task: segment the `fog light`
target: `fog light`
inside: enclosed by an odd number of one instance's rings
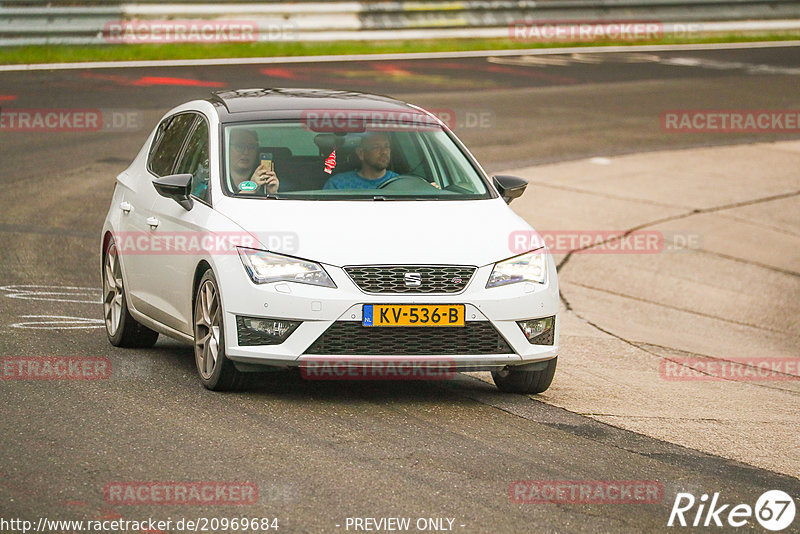
[[[520,321],[517,322],[526,337],[531,344],[550,345],[554,344],[554,332],[555,316],[551,316],[543,318]]]
[[[255,331],[274,337],[284,340],[287,335],[297,324],[296,322],[282,321],[278,320],[244,317],[245,328]]]
[[[268,345],[281,343],[299,326],[301,322],[278,319],[237,316],[238,338],[240,346],[257,345]]]

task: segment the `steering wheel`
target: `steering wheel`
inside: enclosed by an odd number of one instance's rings
[[[430,188],[438,189],[432,185],[424,178],[417,175],[404,174],[395,176],[387,180],[378,186],[378,189],[383,189],[390,185],[401,181],[416,182],[416,184],[410,184],[408,185],[416,186],[424,184]]]

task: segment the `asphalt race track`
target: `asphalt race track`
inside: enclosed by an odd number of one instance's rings
[[[639,380],[622,361],[609,373],[611,336],[633,352],[646,347],[654,362],[668,350],[725,357],[732,343],[760,351],[755,325],[769,338],[764,354],[796,359],[800,353],[800,246],[800,179],[796,172],[800,129],[731,133],[680,133],[662,129],[662,113],[671,110],[799,110],[800,46],[743,49],[260,65],[0,72],[0,115],[12,109],[102,110],[100,131],[21,131],[0,127],[0,356],[83,356],[109,358],[113,371],[108,379],[83,381],[0,381],[0,517],[7,519],[122,519],[277,518],[281,532],[356,532],[348,518],[411,518],[411,531],[502,532],[764,532],[753,517],[745,527],[666,527],[677,493],[719,495],[720,503],[753,505],[766,490],[779,490],[800,498],[798,370],[758,390],[725,389],[664,391],[648,405],[632,394],[613,408],[643,407],[639,417],[651,415],[663,404],[676,411],[701,403],[712,407],[696,419],[725,419],[706,394],[724,398],[744,420],[766,402],[782,415],[768,425],[732,426],[723,443],[712,443],[717,431],[665,413],[644,425],[602,415],[615,388]],[[481,374],[458,375],[456,380],[415,382],[314,382],[286,373],[257,374],[245,392],[218,394],[205,391],[197,380],[192,349],[162,337],[152,350],[126,350],[110,347],[101,323],[99,234],[116,175],[126,167],[160,117],[172,107],[221,88],[324,87],[390,94],[442,114],[490,173],[518,169],[534,182],[523,198],[511,205],[535,227],[574,228],[565,217],[597,225],[587,214],[604,212],[621,230],[646,221],[736,208],[749,209],[751,218],[771,217],[771,256],[759,260],[720,251],[715,259],[746,267],[749,278],[729,276],[736,292],[755,282],[759,293],[727,310],[704,310],[713,299],[699,284],[682,308],[738,324],[740,341],[707,329],[702,350],[683,347],[681,322],[666,335],[635,319],[639,308],[613,305],[586,288],[605,284],[610,292],[633,280],[623,265],[585,264],[587,256],[567,258],[561,273],[564,298],[561,356],[553,387],[540,398],[499,393]],[[127,504],[112,500],[103,490],[120,483],[245,482],[258,488],[254,500],[238,505]],[[515,481],[656,481],[660,495],[648,502],[514,502]],[[575,181],[612,160],[632,175],[668,176],[664,161],[682,158],[710,154],[711,165],[648,188],[651,196],[609,176],[607,184]],[[688,218],[682,226],[703,234],[708,242],[731,221],[710,225]],[[625,194],[647,213],[623,222]],[[709,279],[730,275],[716,263],[696,266]],[[661,291],[643,283],[635,300],[653,302]],[[749,164],[753,167],[742,183],[726,179]],[[733,164],[742,144],[757,148]],[[662,256],[663,270],[686,256]],[[785,159],[757,147],[784,147]],[[782,532],[800,532],[799,518]],[[717,199],[729,187],[737,196]],[[742,241],[757,248],[759,237]]]

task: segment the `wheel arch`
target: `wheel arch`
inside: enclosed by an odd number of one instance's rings
[[[211,266],[206,259],[202,259],[196,266],[193,278],[192,289],[192,297],[191,302],[192,308],[192,315],[195,308],[197,291],[201,280],[206,271],[213,270]]]
[[[101,260],[104,261],[110,242],[112,238],[112,234],[111,230],[107,230],[104,234],[102,239],[102,243]]]

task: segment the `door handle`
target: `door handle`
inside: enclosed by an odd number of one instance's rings
[[[132,206],[128,201],[124,201],[120,203],[120,208],[123,212],[128,213],[132,210]]]
[[[160,223],[159,219],[155,217],[150,217],[146,219],[147,224],[153,229],[157,228]]]

